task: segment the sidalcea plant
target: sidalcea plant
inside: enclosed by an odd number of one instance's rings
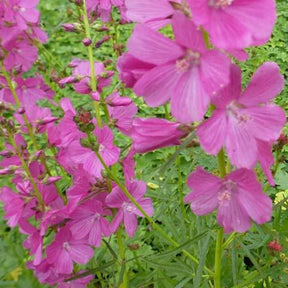
[[[115,286],[114,274],[118,272],[119,279],[117,287],[139,287],[131,279],[132,270],[127,259],[127,241],[123,226],[129,237],[134,237],[141,217],[147,236],[155,231],[163,239],[186,257],[191,265],[201,265],[210,284],[217,288],[221,287],[221,263],[223,249],[236,237],[234,233],[224,242],[224,233],[249,231],[252,220],[261,225],[271,220],[272,200],[265,194],[254,170],[255,164],[259,162],[270,184],[275,185],[271,168],[274,163],[272,148],[279,137],[286,121],[284,110],[272,101],[283,90],[284,80],[277,63],[267,62],[259,66],[245,90],[241,85],[241,70],[235,59],[245,60],[248,54],[242,49],[261,45],[268,41],[276,19],[275,2],[271,0],[150,1],[146,0],[74,0],[77,22],[62,24],[66,32],[80,34],[88,59],[72,58],[64,74],[53,78],[59,89],[72,88],[90,104],[77,110],[67,96],[59,100],[40,74],[30,77],[25,74],[37,60],[39,47],[48,40],[39,23],[39,12],[36,8],[39,1],[17,0],[0,2],[0,124],[0,132],[5,148],[1,153],[0,172],[11,185],[1,187],[0,195],[8,225],[12,227],[18,226],[21,233],[28,236],[23,245],[30,255],[27,264],[41,283],[59,287],[86,287],[96,279],[90,275],[95,274],[101,287],[112,287],[106,280]],[[215,265],[201,261],[186,249],[187,243],[178,243],[164,227],[154,214],[157,208],[146,195],[147,185],[136,171],[138,155],[166,147],[180,146],[175,155],[184,148],[191,152],[199,143],[205,152],[218,158],[219,170],[215,175],[201,167],[191,172],[187,182],[190,192],[184,199],[198,217],[219,210],[215,254]],[[131,89],[151,107],[165,106],[167,119],[152,117],[138,117],[135,98],[123,95]],[[111,264],[118,266],[104,282],[100,268],[89,269],[92,258],[103,257],[97,252],[105,244],[113,257]],[[123,53],[118,37],[118,26],[132,21],[137,22],[127,45],[128,51]],[[102,62],[95,58],[95,50],[112,42],[111,53],[115,59]],[[182,217],[186,215],[183,199],[181,173],[179,169]],[[162,35],[167,25],[172,27],[172,35]],[[140,254],[134,258],[141,272]],[[119,255],[115,254],[114,240],[119,245]],[[172,120],[168,105],[171,101],[171,114],[177,121]],[[197,134],[200,142],[194,141]]]

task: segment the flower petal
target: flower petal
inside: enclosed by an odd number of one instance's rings
[[[133,33],[128,42],[129,53],[140,60],[146,62],[153,64],[159,65],[167,63],[171,61],[175,60],[184,55],[184,50],[178,45],[170,39],[164,36],[158,32],[151,29],[145,25],[137,25],[135,28]]]
[[[196,132],[199,138],[202,148],[208,153],[212,155],[216,155],[220,150],[224,143],[227,133],[227,122],[226,115],[225,111],[221,110],[216,110],[210,118],[204,122],[197,128],[197,132]]]
[[[171,100],[171,105],[172,115],[179,121],[183,123],[189,123],[195,121],[200,121],[203,117],[210,102],[210,99],[208,95],[205,91],[203,85],[201,81],[200,75],[198,67],[194,66],[182,76],[177,85],[172,99]]]
[[[211,174],[207,172],[201,167],[197,167],[196,171],[191,174],[188,178],[187,184],[192,191],[192,192],[188,194],[185,198],[185,203],[191,202],[190,206],[192,211],[197,215],[205,215],[211,212],[217,208],[218,204],[218,192],[221,186],[222,180]]]
[[[174,90],[179,78],[182,74],[178,72],[176,67],[176,63],[172,63],[174,64],[170,64],[156,67],[145,73],[136,83],[134,87],[134,92],[139,96],[143,96],[145,101],[148,105],[152,107],[156,107],[162,105],[168,101],[172,96],[174,94]]]
[[[267,62],[260,66],[253,76],[248,86],[239,98],[239,102],[247,106],[254,106],[260,103],[264,103],[276,97],[283,90],[285,83],[284,77],[280,72],[280,68],[276,63],[272,62]]]

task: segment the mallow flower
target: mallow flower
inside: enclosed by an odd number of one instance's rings
[[[107,197],[106,202],[107,206],[113,208],[117,208],[118,210],[112,223],[112,232],[115,232],[121,223],[124,222],[125,229],[128,235],[128,236],[132,237],[138,227],[137,216],[145,217],[117,185]],[[150,216],[154,215],[153,214],[153,209],[152,202],[150,198],[142,198],[146,192],[146,186],[145,182],[135,180],[127,183],[127,188],[129,192],[146,213]]]
[[[267,195],[262,192],[261,184],[257,181],[256,176],[253,171],[243,168],[232,172],[223,179],[221,179],[209,173],[199,166],[189,177],[187,183],[192,192],[185,197],[185,202],[190,204],[191,210],[197,215],[206,215],[218,208],[218,214],[217,218],[219,225],[223,226],[226,234],[234,231],[242,233],[250,229],[251,223],[250,218],[257,223],[260,224],[270,221],[272,212],[272,201]]]
[[[223,88],[213,100],[216,107],[211,117],[197,128],[197,132],[202,148],[208,153],[212,155],[216,155],[224,145],[232,164],[238,168],[253,168],[257,161],[259,161],[272,186],[274,181],[269,168],[273,163],[273,156],[271,150],[271,144],[279,138],[282,129],[286,121],[285,113],[282,108],[277,106],[270,102],[276,95],[280,93],[284,86],[284,77],[280,74],[280,70],[277,64],[273,62],[266,62],[255,73],[246,89],[241,92],[241,71],[239,67],[233,64],[231,67],[231,78],[230,83],[227,87]]]
[[[202,119],[210,102],[210,97],[218,91],[221,87],[225,86],[229,83],[230,63],[230,59],[218,50],[208,50],[205,45],[202,33],[191,20],[181,13],[175,13],[172,20],[172,25],[176,40],[174,41],[151,29],[145,25],[137,25],[128,43],[129,54],[142,61],[156,65],[156,67],[144,73],[134,86],[134,92],[139,96],[143,96],[147,104],[152,107],[156,107],[162,105],[171,99],[171,107],[172,115],[179,121],[183,123],[189,123],[193,121],[198,121]]]

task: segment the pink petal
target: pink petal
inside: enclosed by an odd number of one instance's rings
[[[201,79],[204,83],[205,91],[212,95],[215,94],[222,88],[229,84],[230,80],[230,65],[231,61],[227,56],[219,51],[215,50],[209,50],[201,55],[200,75]]]
[[[171,100],[171,105],[172,115],[180,122],[185,123],[189,123],[195,121],[200,121],[203,117],[210,102],[210,99],[203,86],[201,79],[199,70],[197,66],[194,66],[187,71],[181,78],[178,82],[173,98]]]
[[[69,252],[72,260],[79,264],[85,264],[90,260],[94,253],[94,252],[89,246],[82,244],[72,244],[71,242],[71,248]]]
[[[74,238],[77,239],[82,239],[86,237],[89,233],[93,226],[93,221],[94,217],[92,216],[89,217],[78,221],[72,221],[71,224],[70,229]]]
[[[128,199],[119,187],[118,186],[114,188],[110,194],[106,197],[106,201],[105,201],[108,206],[108,207],[115,208],[120,208],[124,202],[128,201]]]
[[[275,183],[271,170],[272,165],[273,167],[274,161],[274,157],[272,151],[272,146],[270,143],[258,140],[257,139],[258,153],[258,159],[265,174],[267,178],[270,185],[274,186],[276,184]]]
[[[133,236],[137,229],[138,225],[138,223],[136,215],[128,212],[124,212],[124,223],[125,229],[129,237],[133,237]]]
[[[199,52],[204,51],[206,50],[203,35],[200,29],[196,27],[196,25],[183,14],[179,12],[173,15],[172,24],[176,42],[187,48],[191,49],[194,52]],[[182,28],[185,27],[185,29]]]
[[[253,36],[253,41],[258,45],[262,45],[270,39],[272,31],[276,18],[276,12],[275,1],[271,0],[262,0],[261,2],[257,0],[236,0],[227,10],[227,12],[245,26],[245,27]]]
[[[146,183],[142,181],[140,181],[134,180],[134,181],[130,183],[129,187],[129,191],[132,196],[137,200],[144,196],[146,192]]]
[[[251,222],[248,215],[246,210],[242,206],[240,202],[237,198],[237,195],[232,195],[232,197],[228,205],[224,204],[219,206],[218,211],[217,222],[218,220],[219,225],[223,226],[225,230],[225,233],[229,233],[233,231],[235,231],[241,233],[246,231],[249,230],[250,226],[251,226]]]
[[[211,212],[217,208],[218,204],[218,192],[221,186],[222,180],[211,174],[207,172],[201,167],[197,167],[196,171],[191,174],[188,178],[187,184],[192,191],[192,192],[188,194],[185,198],[186,203],[191,202],[190,206],[192,211],[197,215],[205,215]]]
[[[140,60],[146,62],[158,65],[164,64],[177,59],[184,55],[184,50],[174,42],[168,38],[144,25],[137,25],[135,28],[133,33],[128,42],[129,53]]]
[[[62,274],[71,274],[73,270],[73,262],[71,258],[70,257],[69,253],[65,250],[63,250],[65,249],[61,250],[61,254],[59,256],[56,260],[55,263],[50,263],[55,265],[55,270],[56,268],[57,273]]]
[[[264,103],[276,97],[283,90],[285,83],[284,77],[280,72],[279,66],[273,62],[267,62],[260,66],[253,76],[248,86],[239,99],[239,102],[247,106],[254,106],[260,103]]]
[[[209,22],[203,27],[209,32],[211,42],[218,48],[221,48],[229,50],[234,49],[242,49],[251,45],[252,41],[252,36],[249,30],[245,26],[245,21],[240,21],[233,16],[227,13],[228,9],[222,10],[223,9],[218,9],[212,12],[212,16]]]
[[[246,211],[247,215],[249,215],[253,220],[259,224],[262,224],[268,221],[270,221],[272,212],[272,202],[270,198],[262,192],[261,184],[257,181],[255,173],[253,171],[245,169],[240,169],[231,173],[229,177],[232,181],[237,182],[239,191],[237,194],[237,198],[241,205]]]
[[[216,155],[220,150],[222,147],[226,137],[227,133],[227,122],[226,115],[225,111],[221,110],[216,110],[211,117],[200,125],[197,129],[197,136],[199,137],[200,143],[203,149],[208,153],[212,155]]]
[[[96,220],[89,234],[89,244],[93,246],[97,247],[101,246],[102,239],[102,235],[100,225],[98,220]]]
[[[170,64],[156,67],[145,73],[136,83],[134,87],[134,92],[139,96],[143,96],[147,104],[152,107],[156,107],[164,104],[173,96],[175,87],[179,78],[182,75],[177,70],[175,62],[174,64]]]
[[[250,168],[254,166],[256,162],[257,156],[257,144],[253,134],[251,134],[248,128],[249,124],[245,123],[238,122],[238,120],[233,117],[228,117],[228,129],[225,144],[227,151],[227,153],[230,159],[232,164],[239,168],[243,167]]]
[[[124,213],[122,209],[120,211],[119,209],[113,220],[111,224],[111,229],[113,233],[115,233],[120,225],[124,218]]]
[[[284,110],[281,107],[269,105],[270,106],[250,107],[252,108],[243,109],[244,114],[246,114],[251,119],[249,122],[248,129],[250,134],[259,139],[265,141],[275,141],[280,137],[281,131],[284,126],[286,122],[286,118]]]
[[[171,4],[166,0],[156,0],[158,1],[150,0],[126,0],[125,3],[127,10],[126,14],[129,19],[133,21],[142,23],[150,20],[157,19],[165,18],[173,14],[174,11]]]
[[[218,94],[214,97],[212,99],[213,104],[217,106],[217,108],[221,108],[226,109],[226,106],[232,101],[236,99],[240,96],[242,87],[241,78],[241,71],[240,67],[234,64],[231,64],[230,69],[230,83],[218,92]]]
[[[147,214],[150,216],[152,216],[154,212],[153,206],[152,204],[152,200],[149,198],[145,198],[141,199],[137,201],[138,203],[141,207],[146,213]],[[141,217],[146,217],[137,209],[133,212],[137,215]]]

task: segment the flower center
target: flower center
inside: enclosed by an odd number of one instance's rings
[[[182,58],[176,61],[176,66],[178,71],[181,72],[185,72],[195,65],[198,65],[200,62],[200,53],[191,51],[192,50],[187,50],[186,55]]]
[[[228,180],[224,182],[218,194],[218,197],[219,205],[223,205],[225,206],[229,205],[230,200],[231,202],[232,195],[236,193],[237,188],[237,184],[230,180]]]
[[[213,7],[217,9],[221,8],[224,9],[231,5],[232,4],[234,0],[209,0],[208,5]]]
[[[68,242],[64,242],[62,247],[67,251],[70,251],[71,248]]]
[[[136,209],[133,205],[133,204],[125,202],[124,202],[122,206],[123,210],[125,210],[130,213],[133,213]]]
[[[105,148],[105,146],[101,144],[99,146],[99,150],[97,151],[102,152],[103,152],[103,151]]]
[[[241,104],[236,102],[237,101],[233,101],[227,106],[226,110],[229,117],[229,115],[231,116],[235,119],[236,119],[239,124],[243,124],[247,123],[250,119],[250,116],[248,115],[243,114],[243,109],[244,111],[245,106]]]

